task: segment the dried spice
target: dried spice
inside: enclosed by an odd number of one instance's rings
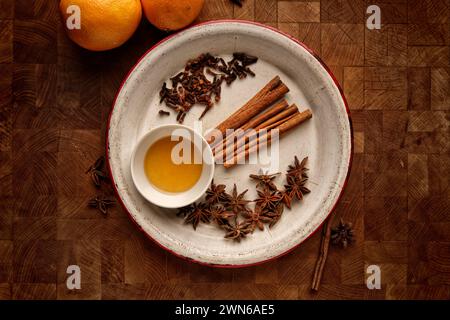
[[[274,174],[260,174],[256,175],[254,174],[250,174],[250,178],[252,178],[254,180],[258,181],[257,185],[257,189],[258,187],[262,188],[267,187],[271,189],[272,190],[279,190],[273,181],[280,173],[276,173]]]
[[[299,161],[297,156],[295,156],[294,160],[294,164],[288,166],[287,175],[290,176],[298,178],[307,178],[307,174],[306,173],[308,169],[305,166],[308,160],[308,157],[305,157],[301,162]]]
[[[215,102],[219,102],[221,98],[221,87],[223,82],[230,84],[237,79],[244,79],[248,75],[255,76],[254,72],[249,68],[249,65],[256,63],[259,58],[242,53],[234,53],[232,60],[227,63],[222,58],[213,56],[209,53],[205,53],[194,59],[188,61],[184,70],[170,79],[172,88],[168,88],[167,83],[164,82],[160,91],[160,103],[165,102],[166,106],[174,110],[177,114],[177,122],[183,123],[185,116],[195,104],[203,105],[204,109],[199,119],[201,119],[213,106]]]
[[[190,207],[189,211],[185,219],[185,223],[194,225],[193,226],[193,227],[195,231],[197,227],[200,222],[208,223],[210,219],[210,215],[205,204],[203,203],[195,203],[190,206]]]
[[[250,210],[247,206],[250,201],[245,199],[244,198],[244,197],[248,190],[246,190],[238,195],[236,184],[234,184],[233,190],[231,194],[232,195],[226,194],[226,199],[224,203],[226,209],[232,212],[237,216],[240,213],[245,212]]]
[[[242,7],[243,6],[242,1],[243,0],[230,0],[231,2],[239,6],[240,7]]]
[[[353,242],[354,242],[354,236],[353,227],[351,223],[345,223],[341,218],[339,223],[336,227],[331,229],[331,243],[334,245],[340,246],[343,248],[347,248],[347,246]]]
[[[227,232],[225,235],[225,238],[230,239],[237,240],[235,241],[240,241],[241,239],[246,237],[246,235],[252,232],[251,228],[244,222],[237,223],[236,221],[236,223],[232,225],[228,225],[224,227]]]
[[[319,289],[320,285],[323,274],[324,269],[328,254],[330,238],[331,234],[330,221],[329,217],[324,223],[322,228],[319,254],[316,263],[312,283],[311,290],[317,292]]]
[[[108,212],[108,207],[112,207],[115,203],[114,199],[107,198],[102,196],[96,196],[88,201],[88,206],[94,208],[98,209],[105,216],[106,216]]]
[[[206,192],[206,196],[205,199],[208,204],[211,205],[221,203],[227,200],[226,191],[225,193],[226,186],[222,184],[216,185],[213,180],[210,187]]]
[[[228,211],[221,205],[215,205],[206,209],[206,210],[212,219],[220,226],[229,225],[229,218],[233,217],[235,216],[233,212]]]
[[[256,227],[262,231],[264,230],[264,223],[269,223],[273,220],[271,218],[263,215],[262,210],[260,207],[255,207],[255,210],[246,212],[243,215],[245,219],[244,221],[247,226],[250,227],[252,233],[255,229],[256,229]]]
[[[287,176],[287,185],[285,185],[285,197],[289,197],[291,201],[293,199],[301,200],[303,199],[303,195],[310,192],[310,190],[303,185],[307,182],[307,178],[304,178],[300,181],[295,178],[291,176]]]
[[[161,116],[169,116],[170,114],[170,112],[163,110],[159,110],[158,114]]]
[[[92,181],[97,188],[100,188],[101,184],[101,180],[107,180],[108,178],[107,174],[103,171],[104,161],[105,163],[105,158],[102,156],[95,161],[95,163],[90,166],[85,173],[90,175]]]
[[[276,208],[279,203],[282,199],[281,193],[277,191],[273,191],[267,187],[262,190],[258,190],[257,193],[258,193],[258,197],[255,201],[256,205],[262,209],[263,210],[272,210]]]
[[[227,194],[225,185],[212,182],[206,193],[204,202],[197,203],[180,209],[176,215],[185,217],[185,222],[193,224],[195,230],[200,222],[208,223],[212,220],[220,227],[226,231],[225,238],[239,241],[257,229],[263,231],[266,224],[271,228],[279,221],[284,211],[285,206],[290,208],[292,200],[301,200],[305,194],[311,192],[304,186],[308,179],[306,172],[306,158],[300,162],[296,156],[293,163],[289,166],[286,175],[288,181],[284,190],[279,190],[274,181],[279,174],[253,174],[249,177],[257,182],[257,192],[258,196],[254,201],[246,200],[245,196],[248,190],[239,193],[235,183],[231,194]],[[248,206],[250,202],[254,202],[255,205],[252,211]]]
[[[270,219],[270,221],[269,228],[272,228],[280,219],[283,213],[284,209],[284,207],[282,203],[280,203],[276,206],[275,210],[268,212],[265,213],[265,216]]]
[[[288,166],[288,169],[286,175],[287,184],[285,185],[285,189],[282,193],[282,200],[286,207],[290,209],[293,200],[302,200],[305,193],[306,194],[311,192],[305,185],[308,180],[306,164],[308,159],[306,156],[300,163],[296,155],[293,164]]]
[[[178,209],[178,211],[176,215],[179,216],[185,217],[189,214],[191,213],[192,209],[192,205],[189,205]]]
[[[291,195],[287,190],[283,190],[282,192],[281,190],[282,201],[285,206],[289,209],[291,209],[291,205],[292,201]]]

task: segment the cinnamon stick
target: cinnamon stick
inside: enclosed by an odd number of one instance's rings
[[[278,122],[278,121],[287,117],[297,112],[298,112],[298,107],[294,104],[293,104],[285,110],[281,112],[273,117],[267,120],[256,127],[255,126],[255,130],[256,130],[269,127],[272,124]]]
[[[286,100],[282,99],[271,108],[265,111],[259,115],[252,119],[241,127],[238,129],[242,130],[236,130],[231,134],[226,136],[221,143],[223,148],[219,148],[219,143],[212,150],[214,155],[216,155],[217,150],[225,150],[228,145],[233,142],[236,137],[240,137],[244,134],[246,130],[255,128],[259,125],[287,108],[288,104]],[[218,152],[221,153],[223,152]]]
[[[288,108],[274,117],[266,121],[262,124],[256,127],[254,132],[250,136],[241,130],[239,138],[238,136],[234,145],[235,151],[234,149],[233,153],[239,153],[246,145],[246,141],[253,141],[255,136],[259,135],[264,128],[266,133],[268,131],[275,128],[285,122],[289,120],[294,116],[299,113],[297,106],[294,104]],[[215,155],[215,161],[217,162],[222,159],[224,154],[227,150],[228,146],[235,140],[233,139],[227,142],[219,153]],[[230,158],[229,154],[227,158]]]
[[[289,107],[289,106],[288,102],[284,99],[282,99],[274,105],[274,106],[252,119],[247,123],[242,126],[241,129],[245,130],[255,128],[266,121],[270,119],[284,110]]]
[[[250,100],[243,106],[216,127],[223,135],[227,129],[235,129],[240,127],[249,121],[249,120],[281,98],[289,91],[288,87],[282,82],[279,76],[276,76]],[[206,139],[209,144],[213,143],[214,137],[206,135]]]
[[[329,246],[331,234],[330,217],[325,222],[323,226],[322,231],[321,245],[319,255],[316,264],[311,289],[317,292],[319,289],[325,265],[327,258]]]
[[[241,159],[248,157],[252,153],[258,150],[262,147],[270,143],[272,136],[271,131],[262,136],[252,140],[248,143],[242,148],[235,152],[232,158],[228,159],[224,164],[224,168],[230,168],[237,164]],[[279,130],[279,135],[280,137],[293,128],[299,125],[313,116],[309,109],[295,115],[274,128]],[[261,139],[263,142],[259,143]]]

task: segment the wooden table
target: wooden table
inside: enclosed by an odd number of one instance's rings
[[[279,28],[295,36],[315,50],[331,68],[342,85],[350,105],[355,135],[355,153],[351,177],[344,196],[336,211],[336,215],[354,223],[357,243],[346,250],[331,249],[321,288],[315,295],[310,292],[311,279],[321,237],[316,234],[295,251],[275,261],[256,267],[234,270],[209,268],[183,261],[162,250],[139,233],[119,207],[113,208],[107,218],[86,207],[86,202],[96,191],[83,171],[103,152],[106,120],[115,94],[127,71],[148,48],[164,35],[144,21],[131,41],[117,50],[101,53],[88,52],[77,47],[66,36],[59,19],[58,0],[0,0],[0,299],[205,299],[209,298],[290,299],[351,299],[450,298],[450,0],[342,0],[300,1],[244,0],[244,8],[235,7],[227,0],[208,0],[200,20],[235,18],[259,21]],[[382,30],[365,29],[365,11],[368,4],[378,4],[382,11]],[[380,265],[382,273],[382,290],[368,290],[365,284],[366,267],[372,264]],[[71,264],[80,265],[82,272],[82,289],[70,291],[66,287],[66,267]]]

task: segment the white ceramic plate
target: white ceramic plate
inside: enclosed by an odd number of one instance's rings
[[[348,111],[343,94],[329,71],[311,51],[292,38],[274,29],[254,23],[239,21],[216,21],[197,25],[167,38],[148,51],[127,76],[117,96],[110,118],[107,136],[107,153],[111,176],[118,196],[131,218],[147,236],[164,248],[179,256],[208,265],[235,267],[255,264],[275,258],[296,247],[316,230],[333,210],[346,183],[352,156],[352,133]],[[164,81],[183,69],[187,60],[207,52],[227,58],[236,51],[244,52],[259,57],[258,63],[252,67],[257,77],[234,82],[230,87],[223,86],[222,99],[204,118],[203,125],[204,130],[214,127],[247,101],[275,75],[279,75],[290,89],[287,99],[290,103],[295,102],[301,110],[308,108],[312,110],[313,118],[288,134],[280,141],[280,167],[285,169],[296,154],[300,159],[309,155],[310,180],[308,186],[312,192],[300,203],[296,203],[291,211],[286,210],[281,220],[271,229],[258,232],[238,243],[223,238],[223,232],[214,225],[200,224],[196,232],[171,210],[158,208],[142,198],[133,184],[130,171],[130,162],[132,151],[140,137],[157,125],[175,122],[175,117],[158,117],[158,110],[165,107],[159,104],[159,91]],[[214,181],[227,184],[229,191],[235,182],[240,190],[249,189],[248,198],[255,198],[255,185],[247,176],[258,171],[258,167],[251,165],[241,165],[227,171],[217,164]],[[187,116],[184,123],[191,126],[203,110],[195,107]],[[281,176],[276,182],[281,186],[284,182]]]

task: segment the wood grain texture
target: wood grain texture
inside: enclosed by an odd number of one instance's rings
[[[275,261],[260,266],[234,270],[208,268],[181,260],[164,251],[140,234],[119,206],[112,208],[107,219],[86,207],[86,202],[96,191],[83,171],[103,152],[106,122],[115,94],[128,70],[146,50],[165,35],[143,20],[134,37],[123,46],[110,52],[92,53],[77,47],[65,35],[58,13],[58,0],[0,0],[0,299],[330,299],[450,299],[450,0],[284,0],[244,0],[242,9],[227,0],[207,0],[199,21],[226,18],[244,19],[266,23],[293,35],[316,51],[331,68],[344,89],[352,113],[355,149],[353,165],[346,191],[334,214],[354,223],[357,242],[346,250],[332,249],[324,273],[321,289],[317,294],[309,291],[320,240],[318,232],[293,252]],[[382,290],[368,290],[365,285],[365,267],[377,263],[382,269]],[[365,29],[365,10],[369,4],[379,4],[382,14],[382,30]],[[76,263],[82,268],[82,290],[68,290],[65,284],[67,267]],[[104,193],[112,195],[112,190],[106,186]]]

